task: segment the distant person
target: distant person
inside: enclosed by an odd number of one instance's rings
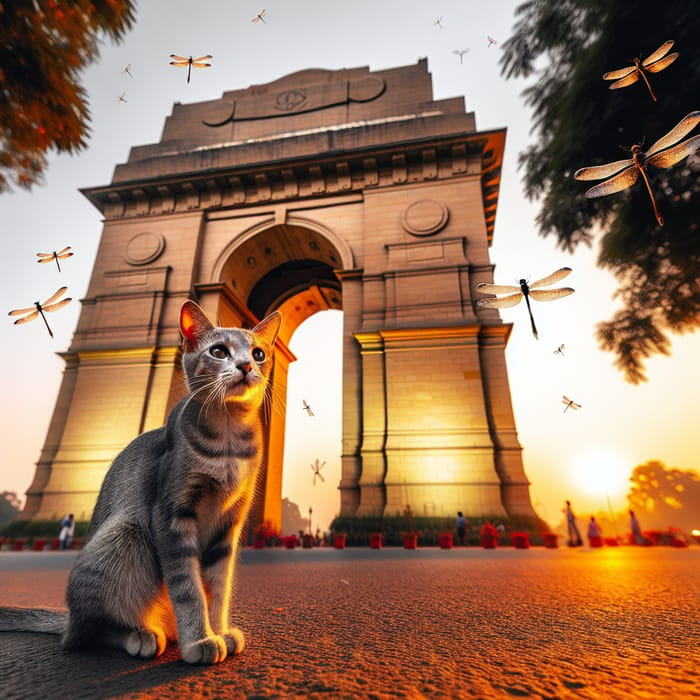
[[[70,549],[74,533],[75,526],[74,515],[71,513],[61,521],[61,530],[59,536],[60,549],[63,550]]]
[[[592,539],[598,539],[602,538],[602,531],[599,525],[595,520],[594,516],[591,516],[588,526],[587,535],[590,543]]]
[[[582,546],[583,542],[577,526],[575,516],[571,507],[571,503],[567,499],[565,511],[567,523],[568,537],[568,545],[572,547],[578,546]]]
[[[641,527],[637,518],[633,510],[629,510],[630,520],[630,528],[631,530],[633,543],[639,545],[643,545],[647,544],[647,541],[643,535],[641,531]]]
[[[466,530],[467,524],[466,520],[463,515],[462,510],[457,513],[456,525],[459,545],[463,547],[465,540]]]

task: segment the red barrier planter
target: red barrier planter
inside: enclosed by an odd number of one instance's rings
[[[375,549],[381,549],[383,545],[382,542],[382,537],[383,539],[382,533],[370,533],[369,538],[369,544],[370,548]]]

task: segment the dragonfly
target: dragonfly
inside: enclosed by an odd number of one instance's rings
[[[265,23],[264,17],[266,13],[266,12],[265,8],[259,13],[257,14],[255,18],[251,19],[252,23],[256,23],[260,22]]]
[[[453,50],[453,54],[459,55],[460,59],[460,64],[463,64],[463,55],[470,51],[469,50],[468,48],[466,49]]]
[[[134,77],[133,76],[131,72],[132,64],[128,64],[120,73],[122,75],[129,75],[130,77]]]
[[[665,168],[676,164],[700,148],[700,135],[693,137],[674,146],[674,144],[691,131],[700,121],[700,110],[696,110],[687,115],[669,132],[653,144],[647,151],[643,153],[641,145],[633,145],[630,150],[633,158],[602,165],[581,168],[574,173],[574,177],[579,180],[608,179],[586,191],[585,196],[589,198],[603,196],[624,190],[634,184],[641,174],[649,195],[657,222],[663,227],[665,221],[659,212],[649,180],[647,166],[652,165],[659,168]]]
[[[326,463],[324,460],[321,464],[317,458],[315,462],[310,465],[313,472],[313,485],[316,486],[316,479],[319,478],[321,482],[325,482],[324,478],[320,472],[323,467]]]
[[[603,75],[603,80],[616,80],[608,88],[612,90],[628,86],[636,82],[641,78],[645,84],[653,100],[658,101],[652,89],[647,75],[659,72],[667,67],[677,59],[680,54],[676,52],[666,55],[675,42],[669,39],[655,51],[643,60],[639,58],[632,59],[633,65],[620,69],[608,72]]]
[[[54,251],[50,253],[37,253],[38,263],[46,263],[55,261],[59,272],[61,272],[61,268],[58,260],[67,259],[75,254],[71,251],[71,246],[68,246],[60,251]]]
[[[561,344],[554,352],[553,354],[558,355],[564,356],[564,354],[565,344]]]
[[[488,48],[490,48],[490,46],[498,43],[497,40],[496,40],[489,35],[487,35],[488,44]]]
[[[190,84],[191,70],[192,67],[201,68],[211,67],[211,63],[205,62],[214,57],[211,55],[206,55],[195,58],[191,56],[185,57],[173,54],[170,54],[170,58],[175,59],[169,63],[175,66],[188,68],[187,79],[187,83]]]
[[[118,102],[121,102],[126,103],[127,101],[125,98],[126,92],[122,92],[120,96],[117,99]]]
[[[45,312],[51,312],[59,310],[68,304],[72,300],[70,297],[57,301],[67,291],[67,287],[62,287],[48,299],[42,303],[38,301],[34,302],[34,307],[13,310],[8,313],[9,316],[24,316],[14,321],[14,325],[26,323],[33,320],[40,315],[51,338],[54,338],[53,333],[45,317]]]
[[[442,24],[443,18],[441,15],[439,18],[434,21],[434,25],[440,28],[442,28]]]
[[[539,301],[549,301],[561,298],[572,294],[575,290],[569,287],[565,287],[548,290],[534,289],[534,287],[547,286],[559,281],[570,274],[572,269],[568,267],[564,267],[549,275],[530,284],[524,279],[519,279],[519,287],[508,285],[499,285],[487,283],[480,283],[475,287],[479,292],[493,294],[506,294],[506,296],[494,298],[480,299],[476,302],[478,306],[485,308],[508,308],[516,305],[525,297],[533,335],[538,340],[538,333],[530,305],[530,298]]]
[[[562,403],[565,403],[564,413],[570,408],[573,410],[577,410],[582,407],[582,406],[566,396],[567,395],[562,395]]]
[[[310,417],[314,417],[314,414],[312,410],[310,405],[307,403],[305,399],[303,399],[303,410],[307,411],[307,412]]]

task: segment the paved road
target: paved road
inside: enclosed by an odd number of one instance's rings
[[[449,550],[245,550],[240,567],[237,623],[246,631],[248,646],[241,656],[214,667],[192,667],[182,663],[174,647],[156,661],[144,662],[115,651],[101,650],[69,654],[61,650],[55,636],[31,634],[0,634],[0,698],[369,698],[700,698],[700,546],[684,550],[664,548],[485,550],[473,548]],[[0,557],[0,603],[61,605],[68,569],[75,555],[70,553],[1,552]]]

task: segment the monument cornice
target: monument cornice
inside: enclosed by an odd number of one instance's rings
[[[360,143],[353,148],[328,150],[293,158],[244,163],[234,158],[237,148],[223,146],[219,149],[207,149],[208,158],[202,159],[203,151],[154,158],[162,168],[133,166],[135,178],[128,180],[115,180],[111,185],[86,188],[80,190],[108,220],[253,206],[269,203],[334,196],[372,189],[432,181],[472,177],[480,177],[488,237],[492,238],[497,203],[506,130],[497,129],[488,131],[435,134],[375,147]],[[176,159],[180,169],[167,166],[171,158]]]

